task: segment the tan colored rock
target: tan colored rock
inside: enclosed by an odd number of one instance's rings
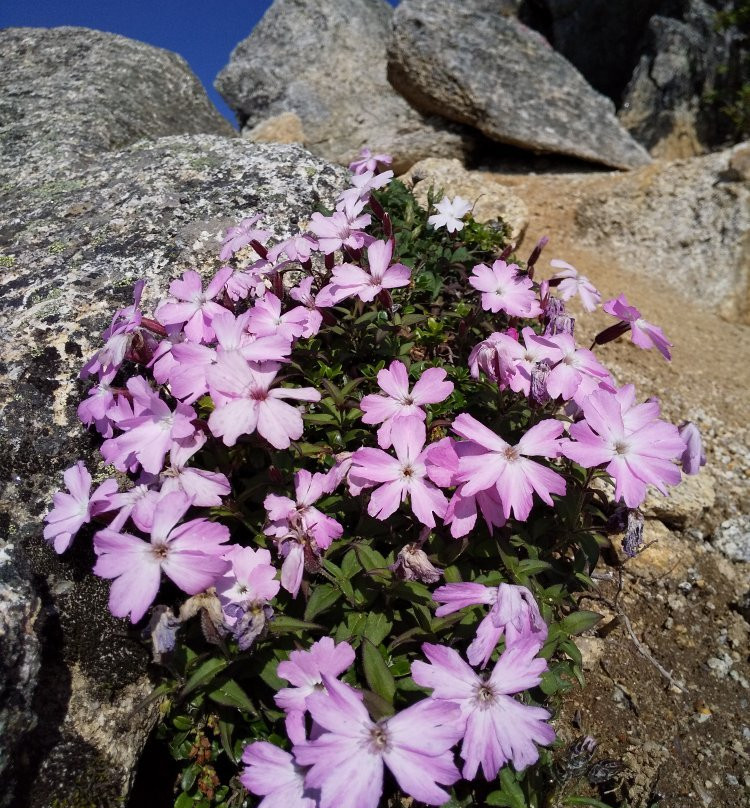
[[[712,475],[705,470],[696,476],[684,476],[681,484],[671,489],[669,496],[664,496],[656,491],[651,491],[641,508],[646,516],[656,518],[669,525],[681,528],[696,526],[714,505],[716,500],[715,483]]]
[[[267,142],[289,144],[305,144],[305,138],[302,121],[295,113],[285,112],[262,121],[250,129],[243,132],[243,136],[254,142]]]
[[[419,203],[426,206],[429,188],[433,187],[437,190],[442,189],[445,194],[451,196],[459,195],[474,204],[472,212],[475,219],[480,222],[501,219],[511,227],[511,240],[517,243],[521,240],[529,222],[529,212],[525,203],[511,190],[496,179],[491,173],[479,171],[467,171],[458,159],[427,158],[417,163],[405,174],[401,178],[412,190]]]

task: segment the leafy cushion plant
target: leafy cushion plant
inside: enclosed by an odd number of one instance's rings
[[[650,485],[665,490],[701,465],[700,437],[690,423],[678,428],[660,419],[657,402],[638,403],[633,386],[619,387],[592,351],[577,345],[565,301],[577,294],[588,311],[601,305],[598,291],[566,262],[552,261],[556,274],[540,282],[535,276],[542,242],[525,263],[514,255],[505,224],[478,224],[464,200],[430,197],[427,211],[387,169],[388,156],[364,153],[334,211],[313,211],[307,230],[275,245],[257,215],[228,230],[212,279],[187,270],[149,318],[141,309],[139,282],[133,305],[116,312],[102,347],[81,372],[95,381],[78,411],[83,423],[101,433],[103,459],[120,473],[96,487],[82,462],[71,467],[46,519],[45,537],[63,553],[83,525],[94,521],[95,574],[111,581],[110,611],[146,627],[161,676],[159,734],[182,767],[174,805],[336,808],[398,805],[404,796],[429,805],[542,805],[555,786],[551,779],[555,716],[561,695],[584,678],[574,636],[596,624],[597,614],[574,610],[573,592],[587,588],[615,517],[629,524],[625,551],[636,553],[641,522],[637,511]],[[603,304],[614,320],[591,347],[628,333],[636,345],[669,354],[670,342],[622,296]]]

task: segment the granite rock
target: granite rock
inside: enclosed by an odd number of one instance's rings
[[[730,559],[734,561],[750,562],[750,515],[741,515],[724,521],[714,534],[713,541],[714,546]]]
[[[593,90],[581,74],[540,35],[513,18],[499,13],[494,0],[403,0],[394,13],[394,34],[389,48],[388,77],[395,88],[417,108],[428,114],[438,114],[475,127],[490,139],[532,150],[563,154],[619,168],[629,168],[650,162],[648,155],[616,120],[613,102]]]
[[[645,277],[652,276],[674,288],[677,293],[699,305],[713,308],[728,319],[750,322],[750,185],[730,169],[730,161],[742,145],[721,152],[685,160],[661,161],[627,174],[606,176],[581,185],[575,216],[578,235],[585,244],[622,257],[635,272]]]
[[[0,607],[4,669],[16,701],[0,708],[0,721],[15,728],[0,744],[13,769],[4,775],[0,805],[119,806],[130,785],[136,761],[154,721],[154,710],[138,707],[153,686],[145,674],[149,655],[136,630],[108,615],[108,584],[92,575],[91,530],[84,530],[68,553],[58,558],[41,538],[42,519],[61,480],[62,470],[84,458],[96,481],[104,476],[93,441],[77,422],[75,408],[86,388],[76,379],[81,363],[100,345],[99,336],[115,309],[129,302],[134,281],[146,277],[145,305],[150,306],[164,295],[170,279],[191,266],[210,273],[218,267],[219,238],[226,227],[255,211],[264,212],[263,226],[282,238],[304,223],[317,204],[330,205],[347,180],[346,170],[328,165],[296,146],[272,146],[210,135],[185,135],[138,143],[125,150],[90,157],[88,166],[63,178],[55,172],[0,189],[0,333],[4,346],[0,372],[0,553],[0,575],[14,582],[3,591]],[[27,682],[27,692],[14,693],[22,679]]]
[[[348,165],[364,146],[393,155],[395,171],[405,171],[413,163],[430,156],[465,157],[473,141],[461,127],[436,117],[426,117],[410,107],[393,89],[386,79],[386,44],[390,36],[392,9],[385,0],[275,0],[251,34],[234,49],[229,64],[217,75],[216,87],[236,113],[244,134],[256,138],[260,123],[291,112],[300,119],[304,146],[325,159]],[[259,131],[269,132],[268,125]]]
[[[179,134],[203,133],[232,135],[233,129],[209,100],[199,80],[178,54],[117,35],[76,27],[51,28],[7,28],[0,31],[0,185],[32,180],[34,174],[42,175],[53,162],[74,172],[99,152],[122,148],[140,139]]]

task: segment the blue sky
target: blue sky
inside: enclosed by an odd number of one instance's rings
[[[270,4],[271,0],[3,0],[2,0],[0,0],[0,28],[12,26],[50,27],[62,25],[83,26],[120,34],[177,52],[184,57],[201,80],[220,111],[234,123],[234,116],[213,87],[214,77],[226,63],[234,46],[248,35]],[[399,0],[388,0],[394,6]]]

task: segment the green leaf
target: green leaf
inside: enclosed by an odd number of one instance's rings
[[[301,620],[283,615],[274,616],[269,626],[270,633],[277,634],[292,633],[305,630],[320,631],[328,631],[326,627],[317,623]]]
[[[379,696],[392,705],[396,687],[394,678],[378,648],[365,638],[362,644],[363,664],[366,679],[370,688]]]
[[[392,623],[388,620],[384,614],[375,612],[369,612],[367,616],[363,634],[373,645],[380,645],[389,633],[392,627]]]
[[[183,792],[187,792],[191,790],[201,770],[200,766],[194,763],[183,771],[180,781],[180,786]]]
[[[534,559],[527,559],[520,562],[518,570],[519,574],[529,576],[537,575],[541,572],[546,571],[552,568],[551,564],[542,560]]]
[[[194,802],[193,798],[187,793],[182,793],[175,801],[174,808],[193,808]]]
[[[582,610],[567,615],[560,623],[560,627],[563,632],[569,635],[575,635],[580,634],[593,626],[602,619],[602,615],[592,611]]]
[[[513,773],[509,767],[505,767],[500,772],[499,778],[501,785],[501,789],[493,792],[487,796],[486,801],[488,805],[497,806],[503,806],[506,808],[527,808],[527,804],[522,790],[518,784]]]
[[[314,590],[307,604],[304,614],[304,619],[308,621],[327,610],[341,598],[343,593],[340,589],[330,584],[319,584]]]
[[[219,704],[248,712],[254,715],[258,715],[254,705],[245,692],[234,679],[229,679],[208,694],[209,699]]]
[[[224,750],[232,762],[237,763],[238,759],[235,755],[232,743],[232,734],[234,730],[234,724],[221,718],[218,723],[219,727],[221,743]]]
[[[211,681],[214,677],[228,666],[229,662],[225,659],[213,657],[207,660],[196,669],[189,678],[182,691],[181,696],[185,697],[203,685]]]

